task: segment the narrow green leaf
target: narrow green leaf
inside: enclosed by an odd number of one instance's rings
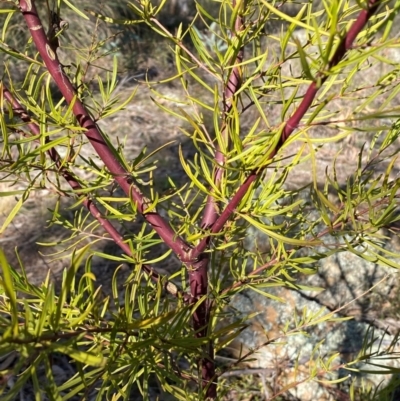
[[[24,202],[26,191],[24,192],[24,196],[22,196],[14,206],[12,210],[8,213],[8,215],[3,224],[0,230],[0,234],[4,233],[4,232],[8,226],[13,220],[21,208]]]
[[[273,231],[272,228],[259,222],[248,215],[240,213],[240,215],[252,225],[271,237],[280,242],[289,244],[297,246],[310,246],[314,247],[321,244],[321,240],[314,239],[312,240],[300,240],[283,236]]]
[[[77,350],[79,349],[73,349],[73,345],[65,345],[59,342],[51,344],[51,349],[57,352],[63,353],[63,354],[67,355],[76,361],[82,363],[82,364],[97,367],[101,367],[105,365],[108,359],[100,355],[89,352]]]
[[[89,19],[80,9],[76,7],[68,0],[63,0],[63,4],[64,3],[72,10],[77,14],[83,18],[87,20],[89,20]]]
[[[2,248],[0,248],[0,264],[2,272],[2,279],[0,283],[2,286],[6,294],[9,299],[11,306],[11,316],[12,332],[15,337],[18,333],[18,313],[17,304],[16,293],[13,282],[11,269],[6,257]]]
[[[302,66],[303,71],[305,75],[309,80],[313,82],[315,79],[312,73],[309,65],[307,59],[307,55],[304,50],[303,47],[300,42],[297,38],[293,39],[297,47],[298,52],[300,57],[300,61]]]
[[[304,23],[297,19],[298,17],[295,18],[279,10],[266,0],[261,0],[264,5],[274,14],[280,17],[284,20],[293,23],[295,26],[303,28],[307,30],[314,31],[314,27],[312,25],[308,25]],[[320,29],[320,34],[325,36],[329,36],[329,33],[325,31],[321,30]]]

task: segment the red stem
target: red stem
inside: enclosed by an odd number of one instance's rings
[[[342,59],[348,50],[352,48],[353,43],[357,36],[377,9],[381,0],[370,0],[366,9],[361,11],[358,17],[340,43],[329,64],[329,68],[336,66]],[[294,113],[285,124],[281,137],[275,148],[269,157],[269,161],[274,157],[297,127],[300,121],[311,106],[319,87],[316,82],[312,82],[309,87],[300,104]],[[249,189],[251,185],[263,172],[264,168],[260,168],[250,172],[250,173],[214,224],[211,229],[211,234],[219,233],[233,213]],[[206,237],[197,245],[193,251],[193,255],[199,255],[207,248],[210,238]],[[320,82],[323,84],[329,75],[319,75]]]
[[[107,168],[125,193],[132,198],[135,202],[139,211],[167,245],[174,251],[181,260],[186,261],[191,247],[182,239],[178,236],[169,224],[155,211],[146,214],[146,210],[148,202],[136,185],[132,184],[133,177],[119,162],[107,144],[92,118],[78,97],[76,92],[69,79],[64,73],[56,53],[52,50],[39,17],[33,0],[20,0],[20,8],[31,34],[33,40],[47,68],[68,104],[73,103],[73,112],[81,127],[87,129],[84,133]]]
[[[223,96],[223,101],[224,119],[221,131],[222,140],[227,148],[228,146],[229,135],[228,130],[229,118],[229,114],[232,108],[232,102],[235,102],[234,97],[236,93],[240,88],[242,83],[241,76],[241,67],[239,66],[242,62],[244,57],[244,47],[242,46],[239,50],[236,57],[233,61],[233,67],[227,81]],[[216,203],[215,198],[211,193],[208,197],[202,222],[202,228],[206,229],[212,226],[218,218],[218,207]],[[214,174],[214,182],[216,187],[219,188],[224,174],[224,167],[226,158],[217,145],[216,147],[215,162],[216,166]],[[231,37],[237,36],[242,31],[244,24],[244,18],[239,14],[235,22],[235,27]],[[236,1],[233,0],[233,6],[236,7]]]
[[[58,169],[59,174],[65,179],[72,189],[76,192],[76,196],[83,196],[84,198],[83,204],[115,242],[128,256],[132,256],[131,250],[128,244],[123,239],[121,235],[111,223],[110,220],[103,217],[100,211],[92,200],[87,198],[85,194],[80,192],[83,188],[72,173],[66,167],[62,162],[62,158],[54,147],[46,151],[55,164]],[[7,88],[3,84],[3,94],[12,107],[15,114],[19,116],[22,120],[27,123],[30,130],[34,135],[40,135],[40,129],[38,125],[32,121],[25,109],[22,106],[14,97]],[[150,265],[142,265],[143,270],[151,276],[153,280],[158,281],[162,278],[160,276]],[[169,282],[165,284],[165,288],[172,294],[177,296],[180,292],[174,283]]]
[[[223,125],[221,129],[221,139],[224,143],[225,148],[228,148],[229,136],[229,116],[234,100],[235,94],[241,85],[241,71],[239,65],[243,60],[244,49],[241,47],[232,63],[234,66],[228,78],[224,92],[223,104],[224,114]],[[208,254],[203,253],[199,255],[199,261],[194,265],[188,266],[192,302],[197,302],[203,297],[207,297],[208,287],[208,269],[209,259]],[[207,345],[203,350],[205,357],[201,359],[202,381],[202,385],[205,390],[207,399],[215,399],[217,395],[217,378],[215,374],[214,347],[213,342],[209,341]],[[200,304],[193,315],[193,324],[198,337],[206,337],[209,324],[212,301],[204,299]],[[213,226],[218,217],[218,206],[212,189],[211,193],[208,197],[201,225],[203,229],[207,229]],[[225,157],[220,148],[216,146],[214,178],[215,187],[219,188],[224,174]],[[232,36],[239,34],[244,25],[244,20],[239,13],[236,19]],[[236,1],[233,0],[233,6],[236,7]]]

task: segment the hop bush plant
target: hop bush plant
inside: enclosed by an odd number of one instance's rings
[[[398,64],[384,53],[399,46],[398,36],[392,33],[400,2],[327,0],[315,5],[311,0],[298,3],[295,13],[288,13],[285,2],[258,0],[224,0],[197,3],[193,19],[187,26],[180,25],[171,33],[157,19],[168,2],[134,1],[125,6],[137,17],[127,20],[111,15],[112,9],[81,8],[78,1],[56,0],[53,7],[34,0],[4,1],[1,9],[3,25],[0,43],[4,70],[1,83],[1,167],[2,196],[17,199],[3,220],[0,232],[6,239],[7,230],[32,195],[46,191],[54,196],[50,225],[61,225],[70,235],[60,243],[54,243],[54,256],[68,262],[62,273],[61,289],[56,289],[49,276],[40,286],[30,282],[21,257],[18,266],[9,262],[4,250],[0,250],[0,356],[18,355],[14,364],[2,368],[3,400],[13,400],[29,382],[37,399],[114,399],[128,399],[139,392],[143,399],[151,399],[151,387],[158,386],[160,399],[201,400],[225,399],[228,384],[220,378],[253,357],[257,349],[244,353],[235,361],[217,363],[217,358],[247,325],[243,318],[224,325],[229,300],[244,289],[271,297],[268,287],[298,288],[301,275],[315,273],[318,261],[333,253],[349,251],[385,266],[399,267],[385,247],[384,227],[397,236],[396,224],[399,220],[399,179],[394,175],[400,134],[398,97],[399,86]],[[74,19],[125,27],[147,25],[165,47],[158,51],[172,54],[175,73],[166,72],[157,83],[145,77],[142,83],[151,90],[154,106],[180,120],[182,135],[192,143],[194,158],[187,158],[181,146],[177,155],[185,173],[184,178],[172,174],[162,179],[154,155],[168,143],[148,155],[145,148],[133,156],[125,153],[123,136],[110,136],[101,123],[121,113],[135,101],[136,89],[124,100],[120,95],[118,58],[102,66],[94,81],[87,69],[110,55],[109,38],[100,38],[95,30],[89,43],[68,42],[68,25],[63,16],[66,12]],[[338,180],[336,163],[326,171],[325,186],[318,185],[318,152],[336,142],[345,146],[352,139],[360,143],[356,166],[345,183]],[[109,296],[103,296],[91,263],[99,257],[117,262]],[[286,187],[288,177],[297,173],[308,162],[313,175],[309,185],[293,189]],[[333,358],[319,362],[321,369],[308,380],[327,380],[332,369],[354,369],[354,361],[336,366]],[[305,310],[290,336],[322,321],[338,319],[332,314],[314,316]],[[52,368],[54,358],[67,357],[74,373],[60,382]],[[183,96],[173,103],[159,88],[180,83]],[[377,75],[360,86],[357,77],[384,65]],[[113,254],[100,247],[104,241],[113,242],[120,250]],[[63,214],[64,199],[72,199],[73,217]],[[129,265],[130,273],[121,286],[119,273],[123,265]],[[14,30],[24,31],[26,43],[15,43]],[[278,33],[270,33],[267,26],[278,21],[284,24]],[[330,127],[332,135],[319,135],[319,127]],[[59,61],[60,45],[71,58]],[[15,65],[25,72],[22,80],[13,72]],[[336,239],[334,246],[323,241],[328,234]],[[285,390],[279,388],[270,399],[281,397]],[[378,166],[384,166],[384,172],[377,175]],[[251,231],[263,234],[252,238]],[[310,203],[316,212],[308,213]]]

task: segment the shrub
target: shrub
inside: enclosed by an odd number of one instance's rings
[[[225,323],[230,299],[246,289],[273,298],[270,287],[300,288],[299,278],[316,272],[317,261],[344,250],[386,266],[398,268],[391,251],[385,251],[383,228],[397,236],[399,178],[394,176],[399,132],[397,94],[400,88],[397,63],[386,55],[400,43],[391,33],[400,3],[373,0],[354,3],[343,0],[327,0],[315,7],[311,1],[300,4],[294,16],[281,10],[283,3],[261,0],[221,1],[198,3],[193,22],[169,32],[156,17],[167,2],[153,4],[146,0],[131,2],[127,7],[137,16],[133,21],[113,18],[111,9],[83,9],[69,1],[57,0],[54,12],[48,8],[51,23],[46,34],[34,0],[20,0],[1,10],[5,17],[0,48],[6,56],[1,84],[2,196],[17,198],[4,220],[0,232],[5,235],[32,195],[44,193],[54,200],[48,227],[62,226],[70,236],[46,245],[54,248],[53,257],[66,264],[59,289],[48,276],[41,284],[32,283],[17,245],[15,262],[10,262],[9,250],[1,251],[0,354],[17,357],[14,364],[3,369],[3,400],[11,400],[30,382],[36,400],[47,394],[50,399],[128,399],[138,392],[147,400],[158,386],[160,399],[223,399],[227,391],[219,378],[253,357],[257,349],[250,350],[232,362],[217,364],[216,359],[238,335],[252,316]],[[100,28],[111,36],[104,23],[126,26],[145,24],[159,37],[160,53],[169,54],[176,72],[163,71],[157,83],[146,73],[128,97],[119,83],[117,55],[111,65],[100,63],[113,52],[109,38],[99,36]],[[169,143],[164,143],[147,155],[145,147],[133,155],[124,151],[127,141],[135,141],[140,132],[124,133],[106,124],[124,113],[147,86],[155,107],[179,120],[182,135],[191,143],[191,157],[184,153],[188,143],[180,144],[167,176],[162,174],[167,167],[155,159]],[[360,147],[354,168],[343,181],[336,164],[326,170],[322,187],[317,166],[319,154],[329,146],[332,153],[353,140]],[[63,17],[63,11],[76,14],[76,21],[95,20],[92,38],[86,43],[70,41]],[[293,316],[297,326],[267,344],[326,321],[338,320],[334,314],[313,314],[304,309],[302,316]],[[319,359],[308,380],[329,380],[329,373],[336,369],[353,369],[354,361],[335,364],[337,355]],[[93,264],[98,258],[117,262],[109,287],[111,295],[103,294]],[[308,168],[313,175],[307,184],[289,188],[287,180]],[[72,373],[57,376],[55,360],[68,357]],[[25,43],[9,44],[22,14],[18,29],[29,34]],[[180,98],[171,98],[163,88],[181,84]],[[267,24],[285,21],[285,29],[271,34]],[[25,76],[20,80],[9,67],[18,64]],[[114,243],[120,252],[109,252],[103,242]],[[93,66],[102,67],[97,74],[87,74]],[[367,344],[357,360],[366,359]],[[176,165],[178,158],[185,174],[184,178]],[[378,68],[367,82],[362,78]],[[284,389],[277,389],[273,399],[284,393]],[[59,44],[65,56],[61,65]],[[323,241],[328,235],[336,241]]]

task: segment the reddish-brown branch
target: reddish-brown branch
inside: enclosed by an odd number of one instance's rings
[[[227,80],[223,96],[223,107],[224,115],[221,131],[221,138],[225,145],[227,149],[229,145],[229,114],[232,108],[232,103],[235,101],[234,96],[241,86],[241,69],[240,64],[242,63],[244,55],[244,48],[242,45],[233,61],[234,68],[232,68]],[[211,193],[208,197],[202,222],[202,228],[206,229],[213,226],[218,217],[218,206],[211,190]],[[219,146],[216,146],[215,157],[214,159],[216,164],[213,181],[218,189],[223,177],[226,158]],[[232,33],[232,37],[240,35],[244,25],[244,18],[239,14],[237,18],[236,18],[234,31]],[[233,0],[233,6],[236,7],[236,1]]]
[[[52,50],[37,12],[34,1],[20,0],[20,8],[31,34],[33,40],[47,68],[68,104],[73,104],[73,112],[80,126],[86,129],[85,134],[88,139],[101,159],[123,191],[134,200],[139,211],[167,245],[183,260],[187,259],[191,247],[181,238],[177,235],[170,225],[156,211],[146,212],[148,202],[136,185],[132,184],[133,178],[129,172],[121,165],[104,139],[97,126],[84,106],[78,97],[76,92],[69,79],[64,73],[56,53]]]
[[[202,338],[207,337],[210,318],[209,301],[207,298],[208,290],[208,271],[209,259],[208,254],[204,253],[200,257],[198,262],[187,265],[189,276],[191,295],[191,304],[198,304],[193,314],[193,326],[197,337]],[[213,400],[216,396],[215,367],[214,354],[214,347],[211,340],[203,349],[204,355],[201,359],[199,365],[201,372],[202,387],[206,392],[206,398]]]
[[[232,63],[234,65],[228,78],[224,92],[223,101],[223,108],[224,114],[221,132],[221,142],[222,140],[226,149],[229,145],[229,116],[236,92],[240,89],[241,83],[241,70],[239,65],[243,60],[244,49],[241,47]],[[196,264],[188,265],[192,302],[194,303],[207,295],[208,289],[208,266],[209,258],[207,254],[195,255],[200,258]],[[204,349],[205,357],[201,360],[202,380],[203,388],[205,388],[207,399],[215,399],[217,392],[217,385],[215,372],[214,347],[211,340]],[[207,329],[209,325],[209,321],[211,302],[204,299],[196,310],[193,316],[194,329],[199,337],[203,337],[207,336]],[[211,193],[208,197],[201,225],[203,229],[207,229],[213,226],[218,217],[218,207],[212,188]],[[220,188],[224,173],[225,156],[218,145],[216,146],[214,175],[213,179],[216,188]],[[236,19],[234,28],[232,32],[232,36],[238,36],[243,28],[244,24],[244,19],[239,14]],[[236,1],[233,0],[233,6],[236,7]]]
[[[59,173],[67,182],[75,192],[77,197],[84,197],[83,204],[103,228],[127,256],[132,256],[132,253],[128,244],[123,239],[121,235],[111,223],[109,219],[105,218],[92,200],[90,199],[82,192],[83,188],[74,175],[62,162],[62,158],[54,147],[47,152],[57,168]],[[6,87],[2,84],[2,90],[5,98],[10,104],[14,113],[20,117],[22,121],[26,122],[33,135],[40,135],[40,129],[38,125],[32,121],[27,112]],[[151,276],[153,280],[157,281],[161,280],[161,276],[150,266],[146,265],[142,265],[143,270]],[[164,287],[172,294],[176,296],[180,293],[176,285],[168,281]]]
[[[350,29],[340,43],[329,64],[329,69],[337,65],[344,56],[345,56],[346,52],[352,49],[353,43],[357,36],[377,9],[380,0],[370,0],[367,9],[361,11],[356,21],[352,25]],[[293,115],[289,119],[286,124],[279,142],[275,150],[271,156],[272,159],[275,155],[293,132],[298,126],[301,120],[310,107],[320,87],[316,82],[310,83],[310,85],[302,101]],[[322,85],[325,82],[328,76],[320,73],[318,76]]]
[[[329,68],[336,66],[345,55],[353,46],[353,42],[371,17],[376,11],[381,0],[370,0],[366,9],[361,11],[358,17],[347,33],[342,39],[329,64]],[[301,120],[312,104],[319,87],[316,82],[312,82],[306,92],[302,101],[294,113],[288,120],[285,125],[280,139],[275,148],[270,154],[269,161],[274,157],[297,127]],[[238,190],[214,224],[210,230],[212,234],[219,233],[234,212],[240,202],[246,194],[250,187],[262,174],[264,168],[259,168],[252,171]],[[193,255],[201,254],[207,248],[210,237],[206,237],[197,245],[193,251]],[[318,75],[320,84],[323,84],[329,75]]]

